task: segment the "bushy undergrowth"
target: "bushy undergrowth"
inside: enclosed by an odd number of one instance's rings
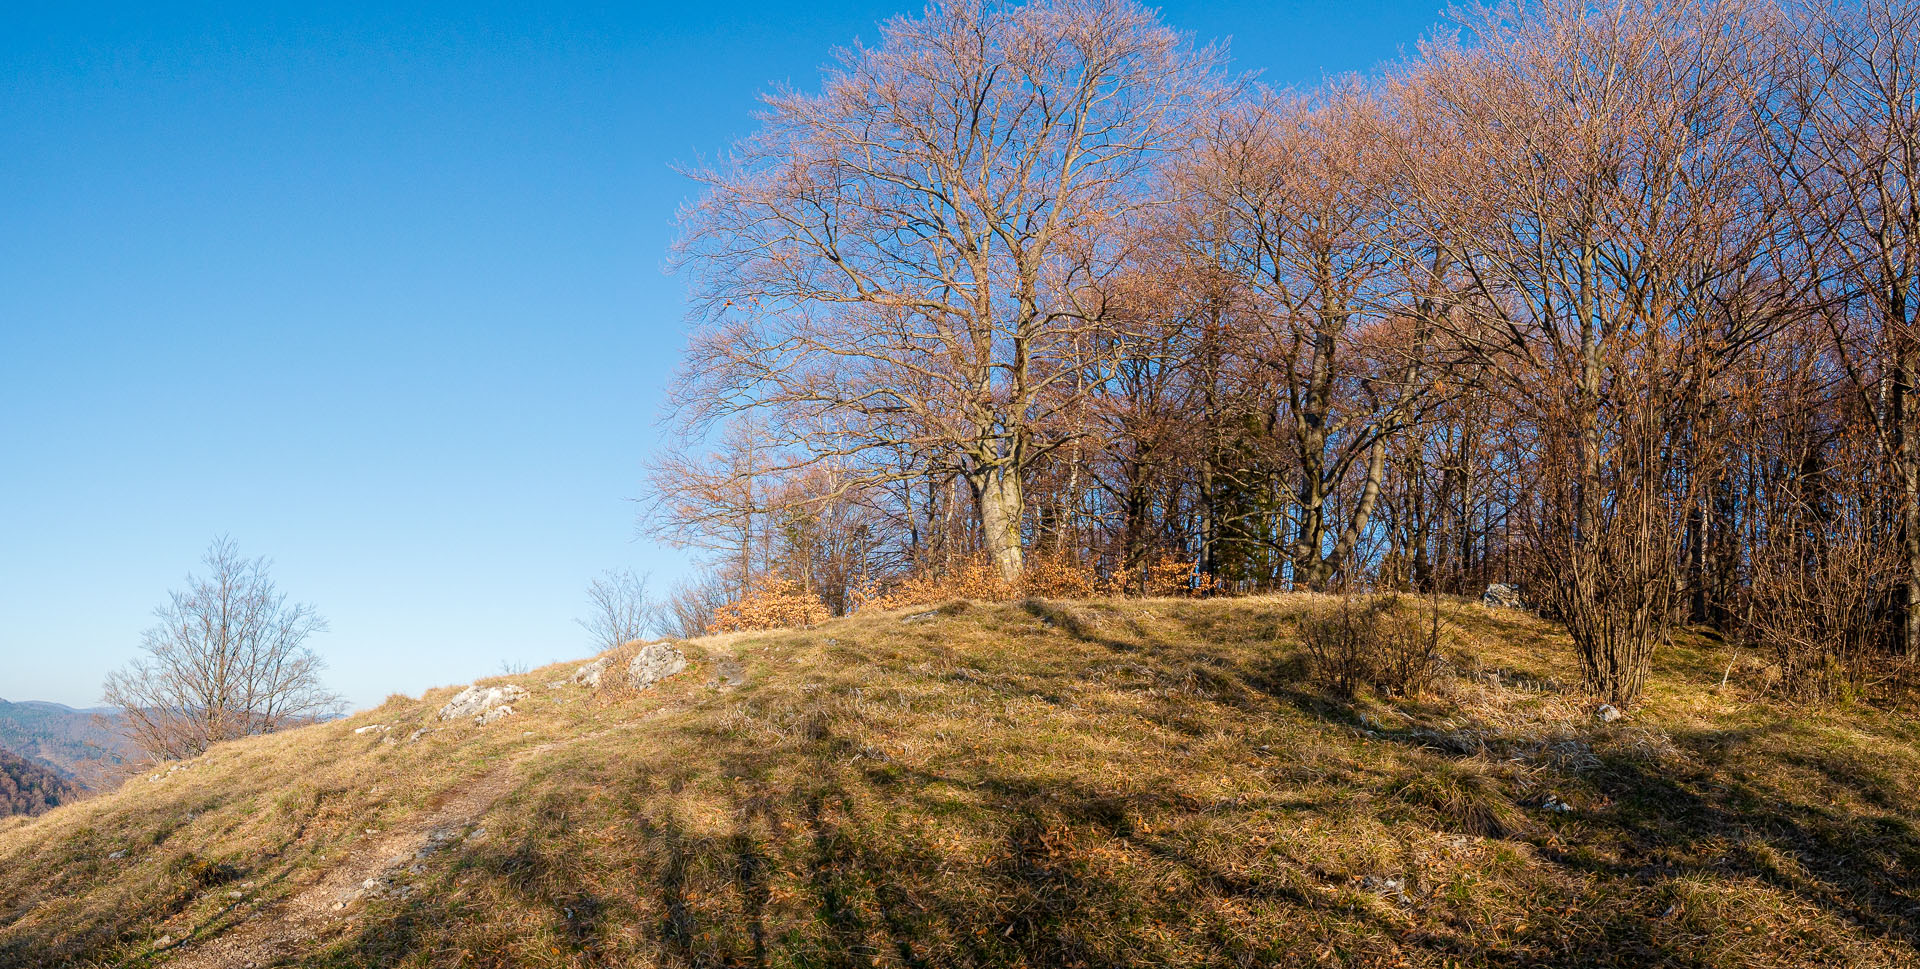
[[[1201,596],[1210,591],[1209,579],[1197,571],[1194,561],[1161,555],[1145,560],[1136,568],[1103,572],[1091,564],[1069,557],[1037,552],[1031,555],[1019,581],[1007,581],[985,557],[970,557],[948,566],[924,568],[883,583],[870,583],[859,598],[859,607],[884,610],[935,604],[959,599],[999,602],[1028,598],[1079,599],[1136,595],[1147,597]]]
[[[1441,622],[1437,600],[1424,610],[1410,597],[1391,595],[1341,598],[1335,607],[1301,620],[1300,639],[1310,656],[1314,677],[1323,687],[1350,699],[1364,686],[1388,696],[1417,696],[1432,683],[1440,656]]]
[[[802,589],[791,580],[770,578],[756,585],[741,597],[718,607],[708,625],[707,633],[715,634],[786,628],[805,628],[827,620],[830,614],[825,602],[816,594]]]

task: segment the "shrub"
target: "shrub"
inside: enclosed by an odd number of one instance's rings
[[[809,626],[826,620],[830,616],[827,607],[818,595],[803,590],[790,580],[781,577],[759,581],[742,597],[717,608],[706,628],[708,634]]]
[[[1322,687],[1352,699],[1364,685],[1383,695],[1416,696],[1431,685],[1438,657],[1439,615],[1437,600],[1426,614],[1401,596],[1388,595],[1359,600],[1346,596],[1332,613],[1307,617],[1301,624],[1301,639],[1310,655],[1314,678]]]
[[[1038,553],[1029,555],[1026,568],[1018,582],[1007,582],[985,557],[973,556],[945,571],[921,570],[897,579],[884,587],[874,580],[855,598],[861,608],[889,609],[928,605],[958,599],[1005,601],[1026,598],[1067,599],[1126,595],[1132,578],[1140,581],[1143,595],[1154,597],[1203,594],[1212,588],[1206,577],[1197,575],[1195,561],[1164,556],[1150,560],[1139,575],[1115,573],[1103,577],[1095,567],[1069,558]]]
[[[870,581],[857,598],[861,608],[891,609],[927,605],[957,599],[972,599],[986,601],[1005,601],[1019,598],[1019,590],[1002,579],[992,565],[983,558],[973,557],[946,571],[915,571],[895,581],[883,591],[878,581]]]
[[[1876,667],[1889,667],[1885,654],[1896,634],[1886,592],[1896,584],[1898,569],[1892,548],[1877,544],[1864,535],[1837,529],[1817,551],[1803,536],[1793,535],[1756,550],[1737,631],[1744,644],[1773,659],[1772,674],[1762,688],[1804,700],[1841,700],[1856,695],[1869,684]]]

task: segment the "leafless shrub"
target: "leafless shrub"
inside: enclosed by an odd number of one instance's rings
[[[1311,657],[1314,677],[1321,686],[1351,699],[1363,685],[1385,695],[1414,697],[1432,684],[1438,655],[1439,617],[1437,600],[1430,615],[1423,615],[1400,596],[1387,595],[1364,598],[1343,597],[1337,609],[1327,614],[1309,616],[1301,621],[1301,638]]]
[[[637,575],[629,570],[610,570],[589,585],[588,594],[591,605],[587,616],[577,619],[576,623],[589,633],[600,651],[616,648],[633,640],[644,638],[659,619],[660,608],[649,599],[647,575]]]
[[[729,601],[731,585],[722,574],[712,573],[680,583],[660,607],[660,623],[663,632],[681,639],[695,638],[706,635],[717,610]]]
[[[216,742],[272,731],[336,713],[342,701],[323,687],[318,676],[325,665],[305,644],[310,636],[328,627],[311,605],[290,603],[269,578],[267,560],[242,558],[234,541],[223,537],[212,542],[203,561],[209,572],[203,577],[189,576],[187,591],[172,593],[168,604],[155,610],[160,622],[144,634],[143,656],[107,676],[102,690],[105,703],[120,708],[128,738],[155,760],[194,757]]]
[[[1822,536],[1818,542],[1803,534],[1756,547],[1740,632],[1749,644],[1775,661],[1778,675],[1765,685],[1774,691],[1806,699],[1836,699],[1855,694],[1871,679],[1870,661],[1886,643],[1889,626],[1885,621],[1889,590],[1898,583],[1899,563],[1892,548],[1870,542],[1851,523],[1840,526],[1842,534]]]

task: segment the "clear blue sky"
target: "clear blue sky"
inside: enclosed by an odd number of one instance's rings
[[[609,567],[650,571],[663,589],[688,566],[683,555],[634,537],[641,465],[654,445],[661,390],[684,340],[684,284],[662,272],[677,207],[691,191],[670,165],[716,154],[751,128],[756,95],[778,80],[811,86],[833,45],[875,36],[874,23],[917,3],[834,0],[830,2],[423,8],[23,4],[0,8],[0,697],[95,704],[102,673],[132,657],[152,612],[218,533],[274,560],[279,584],[332,620],[313,646],[330,662],[329,682],[357,706],[497,672],[503,662],[537,665],[590,652],[577,627],[586,581]],[[1203,38],[1230,37],[1236,65],[1278,84],[1304,84],[1399,57],[1441,16],[1439,0],[1392,3],[1170,2],[1164,19]]]

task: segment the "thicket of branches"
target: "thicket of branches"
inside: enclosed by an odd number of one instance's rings
[[[1920,269],[1920,11],[1896,0],[1781,6],[1757,0],[1606,3],[1553,0],[1469,11],[1402,65],[1307,92],[1273,91],[1227,74],[1221,51],[1195,44],[1128,0],[1039,0],[1025,5],[949,2],[885,25],[878,45],[845,50],[816,93],[782,90],[767,98],[763,129],[699,178],[679,256],[703,308],[674,402],[688,444],[656,467],[651,523],[662,535],[714,551],[715,576],[697,596],[724,602],[778,579],[844,612],[896,585],[988,568],[1010,589],[1032,568],[1089,570],[1107,588],[1141,590],[1172,561],[1191,563],[1190,586],[1216,592],[1357,586],[1475,594],[1490,581],[1511,581],[1570,629],[1590,689],[1626,704],[1676,622],[1705,622],[1776,657],[1787,688],[1820,695],[1857,689],[1920,655],[1920,446],[1915,437],[1915,282]]]

